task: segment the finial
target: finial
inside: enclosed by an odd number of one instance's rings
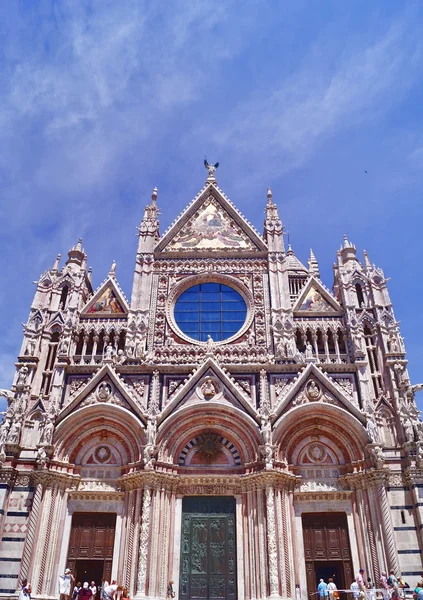
[[[158,194],[158,190],[157,187],[154,187],[152,194],[152,199],[153,203],[155,203],[157,199]]]
[[[270,187],[267,188],[267,193],[268,203],[271,203],[272,201],[272,191]]]
[[[204,161],[204,165],[205,167],[208,171],[208,176],[207,181],[211,182],[216,180],[215,179],[215,171],[219,166],[219,162],[215,163],[215,165],[209,164],[206,157],[205,157]]]
[[[92,274],[93,270],[91,266],[90,266],[87,273],[88,280],[91,282],[92,280]]]
[[[82,238],[79,238],[78,241],[77,245],[75,246],[75,250],[81,251],[82,253]]]
[[[61,259],[61,254],[59,253],[56,258],[53,266],[52,269],[53,272],[57,272],[59,268],[59,264]]]
[[[108,275],[110,277],[115,278],[116,270],[116,263],[117,262],[113,261],[109,272]]]

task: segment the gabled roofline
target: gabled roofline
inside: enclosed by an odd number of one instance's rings
[[[213,370],[222,382],[230,391],[240,403],[249,415],[258,423],[256,412],[250,403],[250,399],[243,391],[233,378],[219,364],[213,357],[208,357],[188,378],[181,387],[177,390],[175,395],[171,402],[165,407],[159,417],[158,423],[161,424],[172,412],[176,410],[178,406],[185,396],[209,369]]]
[[[147,417],[133,398],[129,391],[123,383],[118,375],[110,365],[106,364],[101,367],[91,378],[89,382],[83,387],[69,404],[60,411],[58,418],[58,423],[59,423],[75,410],[79,404],[86,396],[92,392],[99,382],[100,383],[107,375],[111,380],[112,382],[128,403],[132,410],[135,412],[145,426],[147,421]],[[100,402],[98,406],[102,406]]]
[[[243,231],[257,247],[259,251],[267,252],[268,250],[266,242],[260,234],[255,228],[216,184],[208,182],[172,223],[164,233],[155,247],[154,252],[166,252],[165,248],[186,223],[199,208],[204,200],[211,194],[237,223]],[[208,251],[201,251],[204,254]]]
[[[365,425],[366,419],[359,409],[344,395],[332,380],[313,363],[309,363],[305,369],[297,375],[291,384],[291,386],[287,395],[281,403],[277,406],[273,423],[275,427],[278,422],[284,415],[284,411],[295,396],[303,386],[311,375],[312,375],[340,401],[348,411],[354,415],[357,419]],[[319,405],[317,401],[315,405]]]
[[[96,290],[93,295],[86,303],[80,313],[80,317],[98,318],[98,316],[105,317],[112,316],[116,318],[122,317],[127,315],[129,311],[129,304],[121,288],[114,277],[108,276]],[[88,314],[88,311],[97,299],[110,284],[118,299],[121,302],[124,313],[100,313]]]
[[[320,280],[313,275],[311,275],[309,279],[302,289],[295,303],[292,308],[293,313],[297,316],[305,316],[309,313],[299,310],[308,292],[313,286],[319,290],[324,298],[328,301],[334,310],[333,314],[325,311],[313,311],[308,314],[327,316],[342,316],[344,312],[343,308],[332,294]]]

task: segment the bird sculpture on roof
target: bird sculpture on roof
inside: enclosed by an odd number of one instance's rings
[[[214,177],[215,170],[219,167],[219,162],[218,162],[214,165],[208,163],[207,158],[205,158],[204,161],[204,165],[207,170],[208,170],[209,176],[210,177]]]

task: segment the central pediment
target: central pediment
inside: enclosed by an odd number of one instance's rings
[[[217,186],[208,184],[185,210],[176,221],[163,236],[156,248],[156,252],[183,253],[196,252],[227,252],[240,250],[253,253],[266,250],[266,245],[263,239],[248,222]]]

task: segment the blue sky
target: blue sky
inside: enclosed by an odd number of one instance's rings
[[[32,282],[82,235],[96,288],[106,276],[113,259],[117,261],[117,278],[129,296],[136,249],[136,229],[154,186],[158,186],[162,232],[201,188],[207,175],[202,164],[205,153],[210,161],[220,161],[217,182],[256,227],[262,231],[267,186],[271,187],[297,256],[305,262],[311,246],[319,261],[323,283],[332,286],[332,264],[344,233],[391,277],[390,291],[407,348],[412,383],[423,382],[423,314],[415,300],[423,296],[422,271],[423,154],[422,111],[423,8],[421,3],[370,2],[232,0],[154,2],[130,1],[28,1],[0,3],[0,175],[2,236],[0,306],[0,387],[9,387],[34,288]]]

